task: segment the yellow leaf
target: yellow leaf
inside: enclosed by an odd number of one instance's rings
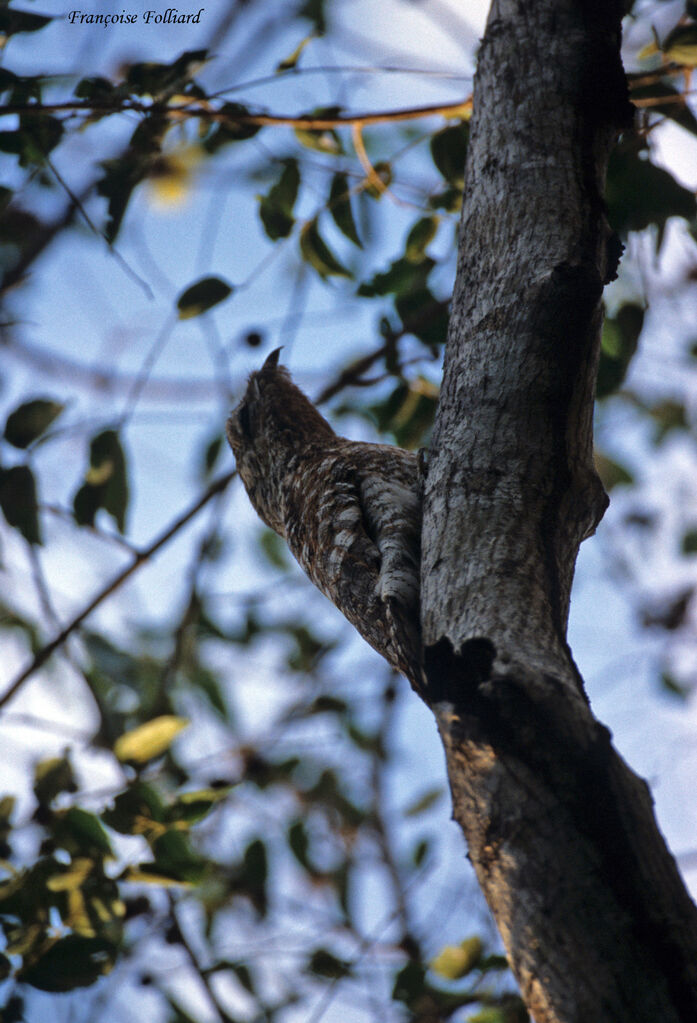
[[[202,149],[194,144],[164,153],[152,164],[148,174],[148,181],[152,197],[156,204],[162,207],[181,205],[190,193],[195,169],[202,158]]]
[[[450,980],[456,980],[462,978],[474,968],[481,958],[483,950],[481,939],[475,935],[464,940],[458,946],[445,946],[439,954],[430,963],[431,970],[443,977]]]
[[[84,857],[78,857],[73,860],[69,869],[62,873],[53,876],[47,879],[46,886],[49,890],[56,892],[79,888],[90,874],[94,868],[94,863],[91,859]]]
[[[117,739],[114,745],[114,753],[120,761],[135,761],[139,763],[143,763],[160,755],[166,751],[178,733],[188,725],[187,719],[172,715],[162,715],[124,734]]]

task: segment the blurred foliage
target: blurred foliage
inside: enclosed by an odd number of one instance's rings
[[[222,614],[205,577],[225,549],[224,489],[205,491],[200,505],[214,511],[182,586],[181,617],[167,628],[134,617],[120,632],[77,621],[80,649],[66,654],[87,695],[94,722],[62,755],[37,759],[28,800],[0,793],[0,994],[4,1021],[37,1020],[33,992],[61,993],[92,986],[108,1005],[110,971],[143,997],[157,997],[159,1018],[170,1022],[282,1020],[293,1010],[318,1021],[333,998],[372,1002],[365,1013],[397,1020],[511,1023],[527,1019],[501,956],[465,920],[459,941],[444,943],[437,921],[424,925],[416,907],[433,865],[437,840],[429,821],[444,792],[429,785],[405,801],[396,824],[384,790],[395,760],[392,738],[398,700],[392,679],[375,670],[368,714],[360,685],[337,683],[344,643],[299,602],[290,613],[247,593],[235,614]],[[292,239],[292,260],[321,286],[375,309],[375,348],[349,362],[327,390],[335,414],[363,418],[389,439],[413,450],[427,445],[438,398],[437,369],[446,338],[456,219],[461,201],[469,127],[463,116],[426,118],[418,132],[395,125],[374,126],[362,160],[338,107],[312,107],[283,139],[281,155],[270,157],[262,139],[284,128],[269,126],[265,109],[207,92],[200,74],[210,55],[206,50],[183,52],[170,62],[137,62],[110,78],[92,74],[70,82],[12,71],[12,48],[0,73],[0,95],[11,115],[3,119],[0,148],[12,165],[0,191],[0,253],[3,295],[21,287],[51,244],[82,221],[115,253],[140,187],[176,174],[181,189],[194,188],[201,167],[225,166],[231,150],[248,152],[254,172],[241,181],[230,174],[229,189],[244,190],[260,229],[274,248]],[[44,472],[70,413],[71,393],[26,393],[11,400],[0,444],[0,504],[8,540],[27,547],[30,559],[58,543],[47,524],[59,513],[76,535],[121,545],[138,568],[142,557],[128,533],[134,469],[123,431],[141,384],[137,380],[121,418],[109,407],[84,435],[83,462],[59,466],[69,491],[61,509],[43,501]],[[695,231],[695,195],[654,159],[650,132],[667,119],[696,136],[697,122],[683,98],[681,72],[694,64],[694,5],[687,4],[683,21],[656,47],[660,66],[631,78],[634,98],[644,112],[643,130],[622,140],[610,162],[607,195],[609,221],[626,244],[632,232],[647,231],[660,252],[671,218],[684,218]],[[632,367],[647,316],[643,296],[625,294],[604,319],[597,392],[601,408],[630,407],[649,426],[655,446],[678,437],[694,442],[692,416],[682,395],[643,396],[632,384]],[[64,194],[53,160],[79,136],[112,121],[128,125],[129,138],[95,153],[96,175],[58,211],[43,198]],[[7,593],[0,604],[0,631],[29,658],[39,654],[57,627],[34,560],[41,614]],[[270,702],[264,727],[251,736],[234,683],[272,648],[285,696]],[[295,41],[289,56],[267,65],[279,75],[300,75],[310,39],[331,31],[330,0],[310,0],[289,10],[285,27]],[[179,290],[170,317],[211,323],[206,314],[238,292],[225,278],[208,273]],[[676,636],[689,633],[692,585],[638,611],[643,626]],[[0,29],[6,38],[45,31],[51,18],[3,4]],[[275,585],[291,561],[275,535],[260,529],[256,555]],[[602,451],[596,460],[606,488],[630,489],[636,476],[619,451]],[[219,421],[199,454],[196,479],[206,489],[225,449]],[[364,922],[366,862],[382,874],[384,911],[372,929]],[[402,188],[399,153],[416,146],[421,154],[421,193]],[[385,216],[401,216],[401,239],[389,254],[371,244]],[[684,560],[695,559],[697,539],[693,515],[676,543]],[[692,682],[665,667],[660,677],[666,691],[684,695]],[[239,343],[251,349],[267,345],[264,325],[250,324]],[[90,763],[98,761],[112,773],[106,790],[92,786]],[[632,510],[634,528],[656,532],[661,522]],[[199,995],[185,999],[173,974],[187,975]],[[203,736],[193,752],[187,736],[198,728]],[[184,162],[178,145],[197,158]]]

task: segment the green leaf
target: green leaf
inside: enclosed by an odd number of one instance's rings
[[[672,673],[665,671],[660,674],[660,683],[663,689],[672,696],[683,699],[687,699],[691,692],[690,688],[679,682]]]
[[[160,111],[156,111],[142,119],[130,139],[129,148],[123,156],[101,162],[105,173],[97,183],[97,193],[108,199],[108,219],[105,230],[106,239],[111,245],[117,236],[132,194],[137,185],[146,178],[153,166],[161,155],[161,145],[168,126],[168,121]]]
[[[49,153],[57,146],[63,135],[63,126],[61,121],[47,114],[20,115],[18,130],[0,131],[0,150],[18,155],[20,166],[24,167],[43,166]]]
[[[694,193],[680,185],[669,172],[651,162],[646,151],[625,145],[616,147],[611,155],[608,167],[606,198],[610,223],[618,233],[625,234],[629,231],[639,231],[654,223],[658,228],[658,242],[660,246],[667,219],[672,216],[679,216],[692,221],[697,211],[697,205]]]
[[[48,806],[59,793],[65,792],[72,793],[77,791],[77,784],[71,761],[68,756],[44,759],[35,764],[33,790],[36,798],[41,806]]]
[[[429,853],[432,845],[428,839],[422,839],[417,842],[412,851],[411,857],[413,863],[416,868],[420,867]]]
[[[140,834],[147,830],[149,822],[156,826],[153,830],[161,830],[160,825],[164,822],[167,809],[157,790],[151,785],[139,780],[116,796],[113,805],[102,812],[101,818],[106,825],[124,835]]]
[[[4,438],[16,448],[25,449],[34,441],[43,434],[64,409],[65,405],[46,399],[35,399],[19,406],[8,416],[4,431]]]
[[[409,962],[397,973],[391,997],[408,1005],[422,995],[425,989],[425,969],[422,965],[415,962]]]
[[[6,1002],[3,1008],[3,1023],[25,1023],[26,1018],[24,1008],[24,1000],[19,996],[11,996]]]
[[[419,219],[412,227],[406,240],[405,257],[410,263],[420,263],[425,257],[425,249],[432,240],[437,232],[439,224],[439,218],[434,216]]]
[[[116,947],[110,942],[101,937],[87,937],[71,934],[57,940],[47,948],[39,958],[18,972],[17,979],[43,991],[54,992],[65,992],[77,988],[90,986],[113,967],[116,956]]]
[[[223,443],[224,439],[222,434],[217,434],[206,446],[203,456],[203,476],[204,480],[209,478],[218,461],[220,455],[223,449]]]
[[[697,553],[697,528],[693,528],[684,534],[681,545],[682,553],[686,555],[695,554]]]
[[[180,320],[192,318],[202,314],[229,297],[233,292],[233,286],[220,278],[213,276],[208,276],[197,281],[184,290],[179,296],[176,303]]]
[[[669,399],[659,402],[650,408],[650,414],[656,425],[655,443],[661,443],[672,430],[684,430],[688,429],[688,423],[685,406],[680,402]]]
[[[201,856],[194,851],[185,832],[179,829],[169,829],[152,841],[154,859],[153,870],[163,876],[167,876],[176,882],[195,883],[200,881],[205,870],[206,862]],[[150,869],[149,864],[141,864],[140,869],[147,873]]]
[[[307,148],[326,154],[337,155],[343,152],[343,148],[338,134],[332,129],[327,128],[314,130],[316,129],[295,128],[294,133],[299,142]]]
[[[269,529],[264,529],[259,538],[259,543],[266,560],[273,566],[280,569],[287,569],[289,562],[287,554],[287,547],[284,541],[273,531]]]
[[[179,821],[189,825],[195,824],[206,817],[218,803],[226,799],[231,789],[230,785],[225,787],[203,789],[180,794],[167,810],[167,821],[172,822]]]
[[[131,761],[137,763],[144,763],[161,755],[168,749],[174,739],[189,723],[187,719],[171,715],[162,715],[125,733],[117,739],[114,745],[114,753],[121,762]]]
[[[362,283],[358,289],[358,295],[365,297],[383,296],[389,294],[399,295],[418,292],[424,290],[428,276],[435,266],[435,261],[427,257],[416,264],[405,258],[401,258],[393,262],[386,271],[377,273],[368,281]]]
[[[293,822],[288,830],[288,846],[298,862],[303,868],[311,873],[314,873],[314,868],[308,857],[308,852],[310,844],[309,835],[303,821],[299,819]]]
[[[154,62],[141,62],[132,64],[128,70],[126,81],[129,91],[138,95],[157,96],[162,94],[182,91],[193,75],[205,62],[207,55],[207,50],[186,51],[169,64]]]
[[[304,225],[300,234],[300,249],[304,260],[324,279],[330,276],[337,276],[352,277],[351,272],[341,264],[319,234],[317,219],[316,217]]]
[[[0,468],[0,507],[8,524],[18,530],[31,545],[42,544],[38,510],[38,505],[35,478],[26,464],[5,469]]]
[[[120,90],[110,81],[104,77],[96,76],[89,76],[80,80],[74,90],[74,95],[78,98],[95,101],[107,101],[118,97]]]
[[[289,235],[295,222],[293,210],[297,197],[300,181],[300,174],[298,168],[297,160],[289,158],[283,161],[283,169],[279,178],[271,187],[267,194],[259,197],[260,201],[259,213],[265,232],[273,242]]]
[[[402,321],[404,331],[412,334],[432,350],[444,345],[446,341],[449,320],[448,311],[448,303],[437,299],[428,287],[403,294],[397,295],[395,299],[395,308]]]
[[[332,178],[328,204],[329,211],[336,225],[343,234],[358,247],[362,248],[362,243],[358,233],[352,210],[347,176],[338,171]]]
[[[268,861],[266,848],[262,840],[256,838],[246,847],[236,886],[239,891],[247,896],[260,915],[265,915],[267,906],[266,884],[268,879]]]
[[[298,16],[311,20],[314,24],[316,33],[322,36],[326,31],[326,23],[325,0],[306,0],[298,10]]]
[[[430,144],[432,158],[436,167],[449,184],[459,189],[464,186],[464,173],[466,156],[469,138],[469,128],[468,123],[464,121],[458,124],[446,127],[432,136]]]
[[[444,792],[443,787],[439,785],[427,789],[419,796],[409,804],[403,812],[405,817],[416,817],[428,810],[443,798]]]
[[[621,307],[614,318],[606,317],[603,326],[596,392],[597,398],[602,398],[616,390],[623,382],[632,359],[637,349],[644,318],[644,309],[636,303],[627,303]]]
[[[629,470],[603,453],[596,449],[594,455],[595,467],[599,475],[605,489],[609,491],[618,485],[629,484],[633,483],[633,477]]]
[[[77,806],[73,806],[56,817],[55,835],[58,844],[73,855],[82,856],[113,856],[113,850],[101,822],[97,816]]]
[[[12,962],[2,953],[0,953],[0,982],[5,980],[12,973]]]
[[[83,485],[77,492],[73,501],[73,509],[76,522],[80,525],[93,525],[97,511],[102,508],[113,517],[120,532],[125,531],[125,520],[129,496],[125,456],[117,432],[113,430],[106,430],[95,436],[90,443],[90,465]]]

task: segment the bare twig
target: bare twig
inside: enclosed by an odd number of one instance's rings
[[[99,605],[119,589],[123,584],[141,565],[149,560],[193,519],[208,502],[227,487],[236,474],[232,471],[214,481],[199,500],[185,511],[146,548],[135,553],[131,562],[114,577],[60,632],[37,652],[32,660],[11,683],[0,699],[0,708],[6,705],[23,685],[50,657]]]

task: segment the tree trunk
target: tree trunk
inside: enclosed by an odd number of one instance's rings
[[[479,58],[456,282],[442,393],[425,487],[422,568],[422,615],[429,691],[445,747],[456,818],[467,837],[470,858],[499,927],[525,1000],[537,1023],[695,1023],[697,1019],[697,914],[655,823],[649,791],[614,751],[607,730],[592,717],[566,638],[569,595],[578,545],[596,527],[607,502],[592,462],[592,419],[603,285],[613,277],[620,249],[605,220],[602,196],[607,158],[618,133],[632,118],[619,56],[622,3],[612,0],[494,0]]]

